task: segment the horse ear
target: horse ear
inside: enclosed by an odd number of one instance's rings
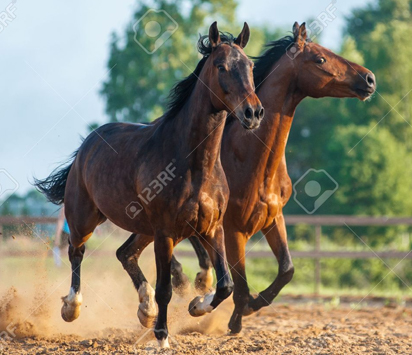
[[[298,22],[295,22],[292,29],[293,35],[295,41],[295,43],[298,38],[299,34],[299,26]]]
[[[302,23],[299,29],[299,33],[301,38],[304,43],[306,43],[307,37],[306,23],[304,23],[306,22]]]
[[[242,48],[242,49],[245,48],[249,40],[250,34],[250,30],[248,25],[245,21],[243,28],[241,32],[238,36],[234,42],[236,44]]]
[[[209,41],[213,48],[220,44],[221,42],[221,40],[216,20],[210,27],[209,32]]]
[[[299,46],[304,46],[306,42],[307,38],[307,35],[306,26],[305,22],[300,25],[300,26],[296,21],[293,26],[293,30],[294,42]]]

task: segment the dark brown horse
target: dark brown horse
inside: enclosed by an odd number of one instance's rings
[[[140,247],[154,240],[157,276],[155,297],[158,307],[155,335],[162,347],[168,346],[167,309],[172,294],[171,277],[171,260],[174,246],[182,240],[194,234],[199,234],[212,260],[218,278],[216,294],[204,305],[203,312],[210,312],[232,293],[233,286],[226,264],[223,224],[223,218],[228,202],[229,190],[220,159],[221,141],[228,112],[235,113],[245,129],[258,127],[263,116],[263,109],[254,91],[252,63],[242,51],[250,38],[247,23],[235,41],[231,35],[220,34],[215,21],[210,28],[209,35],[200,38],[199,49],[204,56],[191,75],[175,86],[169,110],[151,125],[141,125],[121,123],[106,124],[88,136],[76,153],[71,165],[53,174],[44,181],[37,181],[37,186],[54,203],[65,203],[65,211],[70,230],[69,258],[72,265],[72,281],[69,295],[63,298],[62,318],[71,322],[79,316],[82,299],[80,291],[80,267],[85,250],[85,242],[89,239],[97,225],[108,219],[118,226],[133,233],[116,254],[130,275],[140,296],[139,317],[143,325],[151,325],[156,316],[153,291],[133,260],[133,255],[139,252]]]
[[[271,303],[281,290],[292,278],[294,269],[288,248],[285,224],[282,209],[291,197],[292,185],[287,172],[285,156],[285,149],[296,107],[307,96],[317,98],[329,96],[339,98],[350,97],[366,100],[374,93],[376,86],[374,74],[360,65],[350,62],[327,49],[307,39],[305,25],[293,25],[293,37],[286,37],[267,45],[267,51],[255,61],[254,79],[257,93],[266,110],[265,119],[254,135],[243,135],[235,123],[234,119],[229,118],[226,124],[222,145],[222,163],[230,186],[230,198],[227,211],[224,218],[225,240],[228,259],[235,285],[234,292],[235,309],[228,326],[232,333],[239,333],[242,327],[242,315],[248,315]],[[273,283],[256,297],[250,295],[245,272],[245,247],[249,237],[262,230],[270,246],[278,261],[278,274]],[[191,237],[191,241],[194,245],[203,270],[198,274],[197,281],[200,288],[208,288],[212,280],[207,254],[199,243],[197,237]],[[178,280],[184,280],[179,263],[175,259],[171,262]]]

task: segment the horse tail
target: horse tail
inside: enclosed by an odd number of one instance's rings
[[[78,151],[75,151],[69,160],[69,164],[65,163],[56,168],[48,177],[42,180],[34,179],[34,185],[38,191],[44,194],[49,201],[57,205],[61,205],[64,201],[64,197],[65,191],[68,175],[75,159],[77,155]]]

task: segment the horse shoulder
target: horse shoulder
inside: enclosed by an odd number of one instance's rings
[[[292,192],[292,183],[287,171],[287,169],[286,160],[284,156],[277,170],[276,178],[277,176],[276,183],[280,189],[280,194],[283,206],[287,205],[286,204],[289,200],[291,196]]]

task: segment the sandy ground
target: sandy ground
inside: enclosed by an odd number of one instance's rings
[[[412,354],[412,303],[360,302],[361,298],[347,301],[325,300],[318,302],[308,298],[296,300],[282,295],[280,301],[244,319],[244,328],[239,336],[227,336],[227,325],[233,305],[231,300],[225,301],[213,314],[200,318],[192,318],[187,311],[188,304],[195,295],[190,294],[183,298],[174,295],[169,308],[169,325],[171,349],[159,351],[151,331],[142,327],[137,319],[138,297],[128,277],[115,257],[106,259],[89,257],[83,264],[82,279],[83,304],[80,318],[71,323],[66,323],[60,318],[61,297],[68,293],[70,282],[70,267],[65,260],[60,270],[55,267],[52,260],[45,249],[44,257],[0,258],[0,354],[192,354],[346,354]],[[154,275],[154,265],[142,258],[142,266],[146,275]]]
[[[369,306],[359,309],[343,305],[334,308],[329,304],[275,304],[245,319],[243,332],[237,336],[226,335],[226,320],[232,305],[228,302],[220,309],[200,321],[191,319],[189,315],[179,311],[179,317],[171,317],[170,326],[171,330],[170,343],[172,347],[168,350],[158,350],[152,332],[141,327],[137,320],[129,327],[110,327],[95,331],[89,328],[84,330],[85,335],[65,334],[53,331],[53,329],[29,322],[16,324],[16,337],[7,339],[2,343],[3,349],[0,354],[171,354],[323,354],[412,354],[412,310],[403,306]],[[73,322],[73,333],[79,333],[79,328]]]

